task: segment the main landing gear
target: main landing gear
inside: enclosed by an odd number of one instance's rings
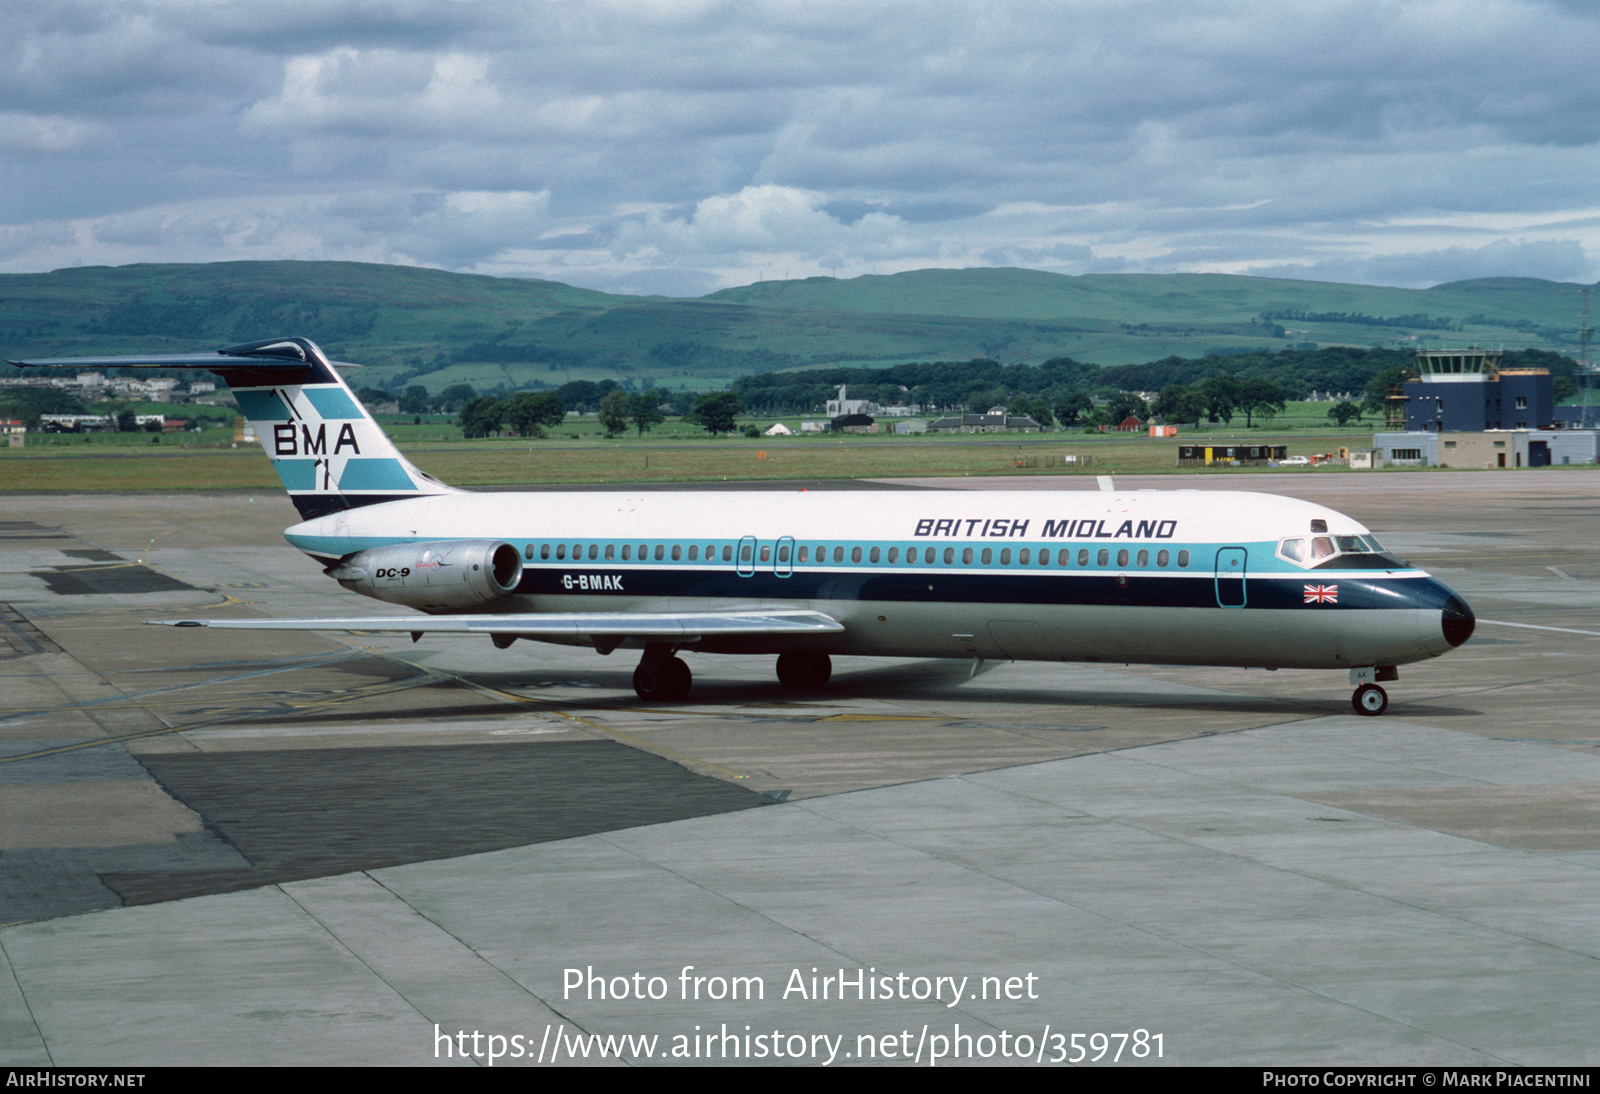
[[[792,652],[780,655],[777,660],[776,670],[779,681],[784,687],[803,690],[814,690],[822,688],[831,677],[831,658],[825,653]]]
[[[665,644],[647,644],[640,663],[633,673],[633,686],[639,697],[645,701],[675,702],[686,698],[692,686],[692,674],[686,663],[674,655],[672,649]]]
[[[1352,705],[1357,713],[1366,716],[1379,716],[1387,710],[1388,698],[1384,689],[1378,685],[1377,681],[1390,682],[1398,680],[1398,669],[1394,666],[1376,666],[1350,670],[1350,683],[1358,685],[1352,696]]]

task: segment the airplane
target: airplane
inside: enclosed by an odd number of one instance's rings
[[[445,484],[410,464],[354,395],[332,363],[312,341],[298,337],[254,342],[203,353],[13,361],[18,366],[204,369],[225,380],[303,519],[283,534],[345,589],[413,610],[403,617],[160,621],[171,626],[487,636],[501,650],[521,639],[641,653],[632,683],[641,700],[671,703],[687,698],[693,677],[680,652],[775,655],[779,683],[798,690],[824,687],[836,655],[944,658],[987,659],[1348,670],[1356,712],[1381,715],[1400,665],[1440,656],[1470,639],[1476,616],[1452,589],[1385,550],[1366,527],[1334,510],[1301,500],[1256,493],[1176,490],[1025,491],[471,493]]]

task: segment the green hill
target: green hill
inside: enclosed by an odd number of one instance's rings
[[[369,365],[360,383],[420,383],[435,391],[455,382],[510,389],[602,378],[673,388],[722,386],[737,376],[783,369],[991,358],[1007,364],[1066,356],[1101,365],[1135,364],[1167,357],[1341,345],[1410,348],[1419,341],[1576,351],[1582,286],[1529,279],[1481,279],[1412,290],[1211,274],[1066,276],[1022,269],[924,270],[886,276],[763,282],[691,299],[619,296],[548,282],[369,264],[284,261],[74,268],[43,274],[0,274],[0,352],[8,358],[193,348],[288,334],[311,336],[336,356]]]

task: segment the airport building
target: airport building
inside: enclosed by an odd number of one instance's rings
[[[1418,378],[1403,385],[1404,419],[1406,432],[1480,432],[1488,430],[1545,429],[1551,425],[1554,407],[1553,384],[1547,369],[1500,369],[1500,350],[1470,349],[1419,349],[1416,356]]]
[[[1455,468],[1511,468],[1600,463],[1600,431],[1569,429],[1534,429],[1530,430],[1493,430],[1470,432],[1413,431],[1374,434],[1374,447],[1384,466],[1417,466]]]

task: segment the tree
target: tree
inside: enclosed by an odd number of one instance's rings
[[[737,415],[742,411],[742,405],[738,396],[730,392],[718,392],[701,396],[697,401],[691,416],[700,423],[708,433],[717,434],[730,432],[735,428]]]
[[[1054,425],[1055,420],[1047,401],[1042,396],[1026,396],[1012,399],[1007,409],[1009,415],[1032,417],[1041,427],[1048,428]]]
[[[116,427],[118,432],[137,432],[138,426],[135,413],[131,410],[122,410],[116,416]]]
[[[627,393],[619,388],[606,394],[600,401],[598,412],[598,418],[608,437],[614,437],[625,432],[629,425],[631,405],[631,400]]]
[[[424,385],[409,385],[398,401],[398,409],[400,413],[405,414],[417,415],[429,412],[431,408],[429,393]]]
[[[1371,378],[1365,387],[1361,404],[1362,409],[1373,414],[1379,414],[1385,410],[1388,396],[1392,393],[1402,390],[1404,383],[1414,377],[1414,369],[1402,366],[1389,368],[1381,371]]]
[[[1351,419],[1360,420],[1362,408],[1352,401],[1344,400],[1329,409],[1328,417],[1335,419],[1340,427],[1346,426]]]
[[[1209,401],[1202,391],[1182,385],[1172,384],[1163,388],[1152,408],[1153,413],[1161,416],[1167,423],[1186,422],[1198,423],[1208,412]]]
[[[541,436],[543,426],[558,426],[564,422],[568,408],[554,392],[519,392],[501,402],[502,421],[522,436]]]
[[[650,389],[632,396],[629,403],[629,412],[630,418],[637,428],[639,437],[653,426],[665,420],[665,416],[659,407],[670,397],[666,391],[659,389]]]
[[[1118,392],[1109,402],[1107,408],[1108,423],[1112,425],[1119,424],[1130,416],[1136,416],[1142,419],[1148,416],[1150,412],[1148,404],[1138,394],[1130,392]]]
[[[1230,423],[1235,408],[1238,404],[1239,388],[1238,381],[1231,375],[1220,375],[1209,378],[1200,386],[1208,401],[1208,417],[1210,421]]]
[[[460,422],[465,438],[482,438],[500,430],[502,424],[501,405],[494,397],[483,396],[470,399],[462,406],[460,413]]]
[[[469,401],[477,397],[476,390],[468,383],[458,383],[446,387],[434,401],[434,405],[438,411],[449,413],[457,411]]]
[[[1093,409],[1093,403],[1089,396],[1082,392],[1075,392],[1059,400],[1054,409],[1055,416],[1063,426],[1070,426],[1078,423],[1081,415],[1089,414]]]
[[[1247,413],[1247,428],[1253,428],[1253,414],[1259,414],[1268,419],[1286,408],[1286,402],[1282,390],[1271,380],[1254,378],[1239,381],[1237,403]]]

